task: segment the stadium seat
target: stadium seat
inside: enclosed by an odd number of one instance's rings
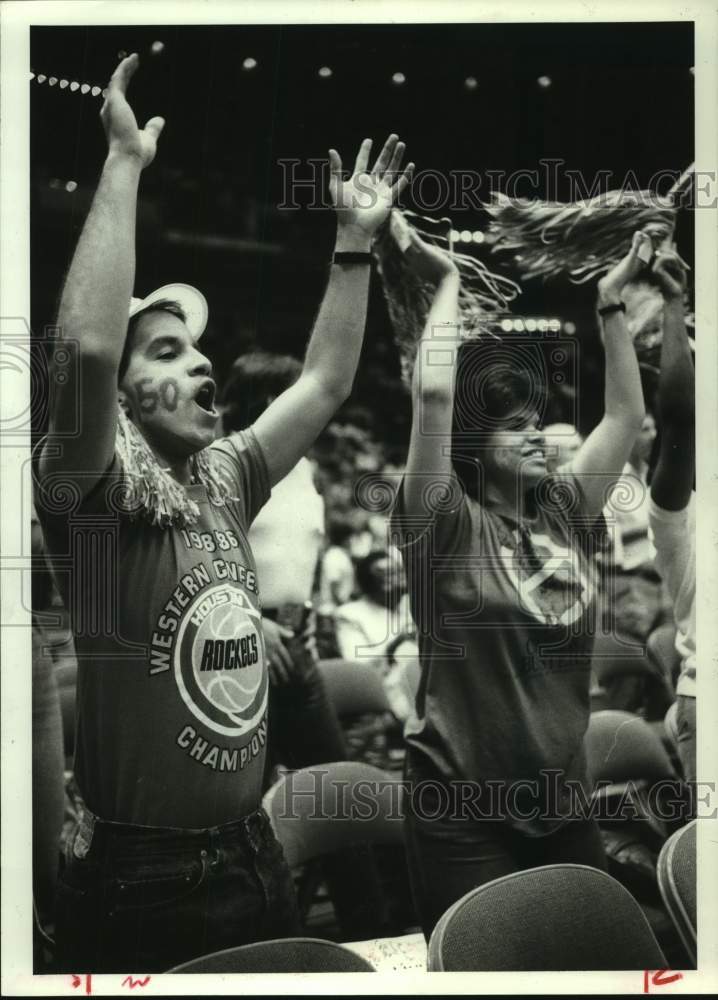
[[[680,670],[681,657],[675,646],[676,634],[676,628],[674,624],[669,622],[662,625],[655,629],[648,638],[646,646],[647,654],[652,662],[662,673],[671,689],[675,691],[675,686]]]
[[[592,657],[592,670],[598,685],[605,693],[604,697],[606,706],[615,710],[643,711],[648,713],[647,718],[660,719],[674,697],[674,685],[662,662],[649,653],[648,647],[635,640],[622,641],[613,635],[598,634],[595,642]]]
[[[589,775],[595,785],[601,783],[594,791],[594,798],[607,804],[600,810],[605,819],[623,820],[635,811],[635,818],[645,821],[652,830],[657,850],[671,831],[662,815],[659,803],[676,794],[678,777],[662,740],[653,726],[640,717],[631,713],[617,710],[605,710],[592,713],[585,741]],[[658,789],[656,801],[650,793],[651,789],[665,780],[666,784]],[[615,803],[615,817],[610,806],[611,802]]]
[[[656,781],[676,778],[675,772],[661,740],[651,726],[639,716],[619,710],[603,710],[591,714],[586,739],[586,747],[589,772],[594,782],[600,780],[621,783],[628,781]]]
[[[677,716],[677,709],[678,705],[676,700],[668,709],[664,718],[664,729],[673,747],[677,749],[678,741]]]
[[[391,708],[385,692],[380,674],[376,667],[368,662],[337,659],[319,661],[319,667],[329,698],[339,717],[369,713],[390,713]]]
[[[260,973],[375,972],[373,966],[364,958],[336,943],[312,938],[288,938],[250,944],[225,950],[197,958],[170,969],[169,973],[217,974],[238,973]]]
[[[350,846],[362,844],[403,844],[403,825],[401,817],[402,785],[394,776],[369,765],[359,762],[338,762],[286,773],[266,792],[263,803],[291,868],[315,858]]]
[[[510,874],[472,890],[450,907],[439,920],[430,938],[428,953],[428,971],[545,971],[650,969],[666,968],[666,960],[639,905],[622,885],[606,873],[586,866],[566,864],[548,866]]]
[[[697,955],[696,852],[696,819],[670,836],[663,847],[658,858],[657,872],[659,888],[666,908],[682,940],[689,958],[695,968]]]
[[[402,786],[395,776],[362,762],[340,762],[288,773],[267,791],[263,803],[290,867],[295,869],[300,912],[306,930],[316,926],[323,937],[334,937],[334,930],[322,923],[321,883],[326,881],[327,893],[342,940],[360,940],[404,933],[416,924],[408,877],[401,808]]]

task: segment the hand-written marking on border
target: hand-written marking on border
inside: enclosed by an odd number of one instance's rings
[[[131,975],[127,975],[120,985],[127,986],[131,990],[137,987],[144,987],[152,980],[150,975],[140,978],[135,978]],[[86,995],[92,994],[92,978],[91,974],[80,976],[72,973],[72,988],[76,989],[81,986],[84,978],[85,984],[85,991]]]
[[[653,971],[645,970],[643,980],[643,992],[646,994],[650,992],[650,985],[657,986],[664,986],[681,979],[683,975],[679,972],[672,972],[669,976],[668,974],[672,970],[665,969],[663,970]]]

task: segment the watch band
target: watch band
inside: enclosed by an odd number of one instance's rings
[[[602,307],[597,310],[600,317],[605,317],[617,312],[626,312],[626,306],[624,302],[617,303],[613,303]]]
[[[373,257],[371,251],[362,252],[356,251],[336,251],[333,255],[331,263],[340,264],[371,264]]]

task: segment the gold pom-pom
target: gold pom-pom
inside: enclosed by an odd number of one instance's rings
[[[116,439],[116,453],[121,464],[123,479],[124,507],[131,517],[141,516],[162,527],[172,524],[186,526],[195,523],[199,517],[199,508],[181,484],[173,477],[168,469],[162,467],[143,436],[121,407],[119,406]],[[190,457],[190,472],[195,481],[206,487],[210,501],[217,505],[224,505],[231,497],[231,491],[218,472],[210,449],[206,448]]]

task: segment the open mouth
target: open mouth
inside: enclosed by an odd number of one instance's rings
[[[211,415],[216,416],[217,414],[214,408],[214,402],[216,391],[216,386],[213,380],[207,379],[202,384],[196,393],[194,400],[199,407]]]
[[[542,448],[534,448],[524,453],[524,457],[533,458],[539,458],[545,461],[545,454]]]

